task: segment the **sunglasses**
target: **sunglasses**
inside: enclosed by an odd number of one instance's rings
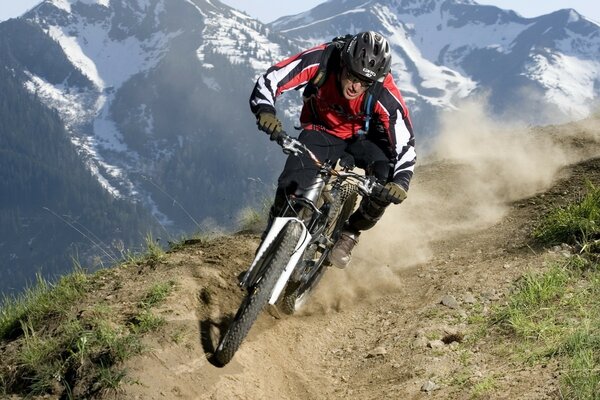
[[[350,81],[354,84],[355,83],[360,83],[361,87],[366,89],[370,87],[373,83],[372,81],[368,81],[363,78],[360,77],[351,72],[347,67],[345,67],[342,72],[342,78]]]

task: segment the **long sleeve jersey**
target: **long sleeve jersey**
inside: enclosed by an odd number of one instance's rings
[[[391,74],[387,74],[383,83],[383,89],[377,99],[372,118],[382,125],[394,168],[393,180],[407,190],[414,171],[416,159],[415,144],[412,124],[409,113],[401,94],[395,83]],[[329,72],[327,79],[310,100],[305,102],[301,112],[300,121],[303,129],[321,130],[343,139],[349,139],[358,134],[365,124],[365,116],[363,103],[366,92],[354,100],[347,100],[341,92],[338,74]],[[256,115],[266,111],[275,113],[275,101],[283,92],[304,88],[318,72],[323,52],[328,44],[323,44],[300,53],[284,60],[271,67],[259,77],[250,98],[251,111]]]

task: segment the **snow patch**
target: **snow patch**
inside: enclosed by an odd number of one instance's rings
[[[51,3],[56,7],[69,13],[71,13],[71,2],[67,0],[52,0]]]
[[[203,34],[204,42],[197,50],[197,56],[205,69],[214,68],[211,64],[204,62],[207,52],[212,51],[227,57],[231,63],[238,64],[249,62],[250,66],[258,73],[263,72],[273,64],[274,60],[280,59],[284,57],[279,45],[273,43],[258,31],[260,22],[251,20],[247,16],[239,17],[234,14],[225,19],[221,13],[211,13],[205,20],[205,26]]]
[[[85,134],[82,127],[88,121],[93,119],[106,106],[106,100],[102,95],[98,98],[92,94],[78,91],[73,92],[68,88],[62,85],[54,86],[38,76],[28,74],[29,78],[24,87],[31,93],[39,97],[43,103],[55,109],[59,114],[66,128],[71,134],[70,139],[78,152],[86,161],[88,168],[104,188],[115,197],[122,197],[123,195],[117,187],[110,183],[108,178],[102,173],[107,173],[110,178],[116,179],[129,188],[133,188],[133,184],[125,179],[125,174],[120,167],[107,163],[99,153],[99,147],[103,147],[114,151],[127,152],[127,148],[124,144],[121,136],[114,127],[107,126],[100,129],[94,129],[95,132],[102,131],[102,135]],[[93,125],[105,123],[106,119],[96,119]],[[135,195],[131,192],[126,195]]]
[[[296,30],[304,29],[313,25],[319,24],[331,20],[336,19],[342,15],[348,15],[360,13],[363,13],[367,10],[361,7],[346,11],[328,18],[321,19],[317,20],[313,19],[306,19],[304,25],[298,26],[294,28],[286,29],[280,31],[283,33],[287,33]]]
[[[108,87],[117,88],[134,75],[152,68],[157,65],[167,48],[168,43],[180,33],[165,34],[160,32],[155,34],[148,41],[140,41],[134,37],[129,37],[124,40],[118,41],[109,40],[106,26],[99,24],[90,24],[79,22],[79,23],[63,27],[55,26],[50,26],[48,30],[49,35],[60,44],[70,61],[90,79],[98,89],[102,90]],[[72,36],[72,32],[76,32],[76,36]]]
[[[222,89],[221,88],[217,81],[214,78],[210,77],[203,76],[202,79],[202,80],[206,86],[210,88],[212,90],[218,92]]]
[[[514,40],[525,30],[531,26],[533,22],[528,24],[513,22],[509,22],[497,25],[502,29],[491,29],[487,26],[480,23],[469,23],[458,28],[451,26],[449,16],[437,10],[433,12],[416,15],[408,13],[401,13],[399,9],[397,17],[406,27],[411,40],[418,45],[421,52],[429,61],[436,62],[443,51],[447,54],[462,48],[466,50],[480,49],[493,47],[496,51],[507,54],[511,51]],[[452,67],[460,70],[458,66],[460,59],[448,60],[453,62]],[[396,14],[391,10],[392,15]],[[440,14],[442,18],[440,23]],[[439,3],[436,7],[440,7]]]
[[[578,119],[586,117],[590,113],[590,109],[596,96],[594,89],[594,83],[600,81],[600,61],[594,60],[582,60],[575,57],[561,54],[553,54],[546,56],[538,54],[532,56],[533,62],[527,66],[524,75],[541,83],[547,90],[546,97],[550,103],[556,104],[562,111]]]
[[[93,118],[95,114],[95,96],[89,93],[73,90],[63,85],[58,85],[54,86],[43,79],[28,72],[29,80],[24,84],[28,91],[37,96],[41,99],[43,103],[57,110],[68,130]]]
[[[108,8],[110,5],[110,0],[76,0],[77,2],[85,4],[92,5],[97,4]]]
[[[387,37],[392,45],[393,59],[392,69],[394,77],[398,77],[397,83],[403,92],[421,93],[422,97],[432,104],[443,107],[453,107],[452,103],[457,99],[464,98],[477,87],[476,82],[447,67],[435,65],[429,59],[423,55],[421,48],[416,46],[403,26],[388,7],[382,7],[373,11],[381,21],[386,31],[390,32]],[[404,63],[404,58],[393,51],[399,47],[412,63],[412,68],[416,68],[416,72],[420,79],[419,87],[415,86],[409,67]],[[423,89],[431,89],[434,95],[429,95]]]

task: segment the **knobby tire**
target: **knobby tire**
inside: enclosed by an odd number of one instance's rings
[[[289,222],[281,231],[273,243],[264,254],[264,262],[261,277],[250,287],[235,316],[218,346],[213,356],[215,364],[219,366],[223,366],[230,362],[233,357],[250,330],[257,317],[268,302],[275,285],[293,253],[302,233],[300,225],[296,222]]]

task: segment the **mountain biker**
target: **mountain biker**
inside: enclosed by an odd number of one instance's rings
[[[313,85],[312,90],[308,90],[319,71],[328,43],[311,48],[275,64],[259,77],[250,98],[250,106],[257,119],[258,128],[270,135],[271,140],[276,140],[283,129],[281,121],[276,117],[275,102],[277,97],[288,90],[306,88],[300,119],[302,131],[297,139],[306,146],[321,160],[339,161],[341,166],[356,165],[385,185],[381,196],[364,198],[359,207],[348,220],[339,239],[329,255],[329,261],[338,268],[345,268],[351,259],[351,253],[358,240],[360,233],[373,227],[391,203],[399,204],[406,198],[416,159],[412,124],[407,107],[391,75],[391,51],[388,41],[379,33],[366,31],[347,38],[344,44],[330,52],[325,80],[318,86]],[[287,194],[300,193],[312,183],[319,169],[305,154],[297,156],[290,155],[279,178],[274,201],[269,214],[269,221],[278,216],[286,204]],[[377,83],[381,88],[376,96],[372,116],[363,106],[367,91]]]

